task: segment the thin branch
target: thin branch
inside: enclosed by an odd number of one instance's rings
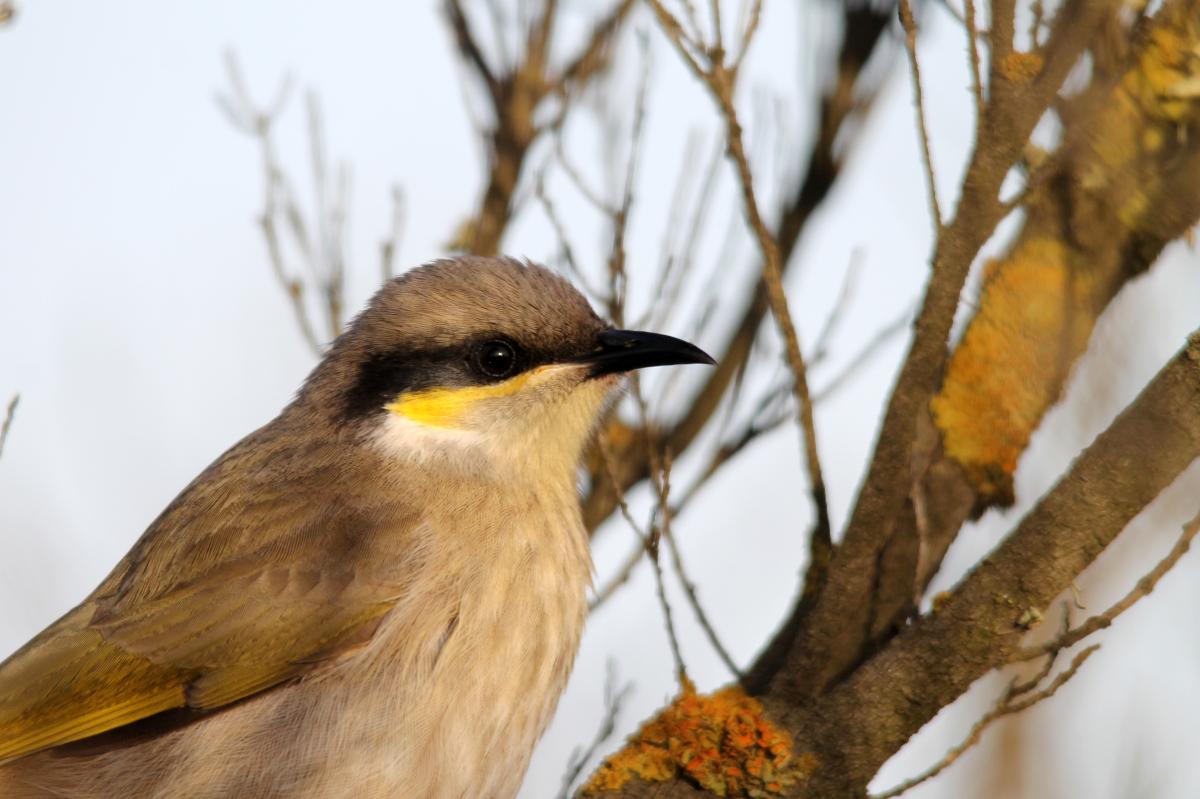
[[[583,769],[596,753],[613,735],[622,705],[632,691],[633,683],[627,682],[617,690],[617,675],[615,662],[610,660],[607,665],[604,692],[605,713],[601,721],[601,725],[591,743],[583,750],[576,748],[569,757],[567,772],[564,776],[558,799],[568,799],[572,788],[578,779]]]
[[[781,269],[787,269],[802,232],[841,174],[841,167],[849,146],[856,142],[852,125],[869,111],[883,84],[877,77],[864,77],[864,65],[880,50],[892,12],[882,8],[847,3],[843,9],[843,32],[837,56],[837,77],[816,102],[817,137],[810,149],[800,179],[790,188],[777,225]],[[731,384],[742,373],[770,309],[765,287],[761,280],[755,282],[735,325],[720,349],[718,363],[686,405],[686,410],[665,433],[666,442],[677,454],[689,448],[724,403]],[[736,216],[729,216],[720,253],[709,273],[691,282],[702,285],[701,310],[689,327],[701,329],[717,303],[723,268],[735,258],[738,243]],[[615,491],[601,470],[593,470],[593,484],[584,502],[584,520],[592,531],[615,510]],[[649,463],[640,457],[642,431],[629,429],[629,447],[623,451],[618,474],[625,490],[649,478]],[[686,13],[691,5],[680,3]]]
[[[407,213],[406,197],[401,186],[393,184],[391,191],[392,207],[391,224],[388,236],[381,245],[381,278],[384,283],[396,275],[394,265],[396,256],[402,244]]]
[[[610,256],[608,261],[610,281],[610,302],[608,307],[610,319],[619,326],[625,323],[625,292],[627,287],[625,238],[634,198],[634,187],[643,146],[648,92],[651,70],[651,56],[648,42],[643,38],[641,43],[642,55],[642,68],[634,103],[633,118],[630,136],[630,149],[626,165],[620,206],[612,216],[612,232]]]
[[[738,53],[733,57],[733,68],[735,72],[739,70],[748,52],[761,20],[761,15],[763,0],[754,0],[744,31]]]
[[[656,594],[663,614],[670,647],[676,667],[676,673],[681,679],[687,676],[674,623],[672,610],[666,596],[663,575],[658,556],[658,548],[653,531],[648,535],[642,532],[633,517],[623,492],[619,491],[618,504],[622,515],[635,533],[641,539],[643,548],[653,565],[656,583]],[[613,456],[604,439],[600,438],[598,442],[599,450],[606,468],[611,476],[615,469]],[[615,480],[614,474],[614,485],[620,485]]]
[[[589,613],[594,611],[610,599],[630,578],[633,572],[645,553],[645,548],[643,542],[639,541],[610,579],[602,588],[596,591],[588,606]]]
[[[922,148],[923,159],[932,212],[935,225],[935,235],[940,234],[943,224],[943,219],[937,193],[935,174],[932,159],[929,133],[926,117],[923,89],[916,47],[916,25],[909,0],[899,0],[899,14],[905,33],[905,42],[914,89],[919,136]]]
[[[978,42],[979,34],[977,29],[976,12],[974,0],[965,0],[965,23],[972,76],[972,89],[975,99],[977,115],[977,125],[982,125],[986,112],[986,102],[984,98],[983,87],[981,75],[981,61]]]
[[[561,259],[570,275],[584,291],[589,296],[602,301],[606,299],[603,293],[591,285],[590,281],[580,266],[576,258],[565,227],[557,211],[556,207],[545,191],[545,176],[543,171],[538,177],[535,184],[535,195],[549,221],[558,241]]]
[[[0,455],[2,453],[14,419],[16,410],[19,403],[20,397],[19,393],[14,395],[7,405],[3,421],[0,425]]]
[[[909,467],[918,430],[916,422],[939,387],[947,356],[947,345],[972,263],[1003,217],[998,191],[1039,119],[1054,100],[1063,81],[1091,40],[1116,0],[1064,0],[1038,75],[1018,88],[996,69],[992,71],[990,102],[1002,123],[980,127],[974,152],[965,172],[954,215],[941,231],[909,351],[899,371],[877,435],[875,449],[831,567],[831,578],[811,609],[798,602],[792,616],[763,656],[764,673],[779,673],[788,687],[804,695],[820,694],[864,656],[872,603],[862,601],[877,587],[879,557],[895,529],[894,523],[911,491]]]
[[[701,46],[687,40],[679,23],[658,0],[648,0],[662,28],[691,69],[708,87],[725,121],[728,154],[738,174],[745,213],[763,256],[763,278],[771,311],[784,340],[788,363],[793,375],[799,421],[803,434],[805,458],[817,520],[811,540],[814,546],[825,550],[831,547],[825,485],[818,451],[811,399],[808,386],[807,369],[782,283],[782,269],[778,242],[768,228],[760,211],[743,139],[741,126],[733,101],[735,75],[730,72],[723,61],[709,60],[705,68],[688,53],[689,47]]]
[[[611,204],[601,197],[599,193],[589,185],[579,170],[573,163],[566,154],[560,125],[555,133],[555,146],[554,153],[557,161],[582,197],[601,213],[611,216],[616,213]]]
[[[538,11],[525,27],[527,16],[518,9],[521,25],[528,30],[523,55],[500,76],[485,63],[458,0],[447,0],[446,7],[462,59],[483,77],[489,88],[492,120],[482,133],[487,147],[487,181],[476,211],[453,238],[457,247],[482,255],[494,255],[499,251],[504,233],[518,209],[516,195],[527,156],[540,134],[560,126],[570,100],[606,66],[610,46],[634,0],[623,0],[593,29],[592,34],[561,74],[554,73],[549,64],[558,6],[557,0],[543,0]],[[558,113],[547,123],[541,122],[548,99],[560,99]]]
[[[723,28],[720,5],[721,0],[710,0],[710,12],[713,23],[713,44],[711,51],[710,58],[719,62],[724,60],[725,53],[724,42]]]
[[[1158,583],[1180,560],[1189,550],[1193,540],[1200,531],[1200,513],[1183,526],[1181,534],[1168,554],[1138,581],[1132,590],[1105,611],[1089,618],[1081,624],[1041,644],[1020,649],[1013,659],[1019,661],[1029,660],[1046,655],[1052,655],[1063,649],[1068,648],[1094,633],[1108,628],[1122,614],[1153,591]]]
[[[723,154],[721,147],[714,147],[695,198],[689,222],[685,227],[677,216],[676,211],[682,212],[682,199],[677,197],[672,200],[668,226],[673,231],[684,230],[681,249],[673,254],[665,254],[657,285],[654,291],[655,302],[638,324],[652,329],[666,325],[680,305],[678,298],[686,278],[693,274],[698,260],[696,256],[711,207]],[[681,164],[677,185],[682,186],[685,175],[694,174],[695,157],[691,157]],[[684,157],[692,153],[692,137],[690,136]],[[715,292],[718,280],[706,283]]]
[[[706,72],[699,62],[698,57],[693,51],[702,49],[695,39],[688,35],[677,18],[668,11],[659,0],[648,0],[661,28],[675,47],[689,69],[704,81]]]
[[[851,304],[851,300],[863,262],[860,249],[856,248],[852,251],[843,279],[839,293],[821,330],[817,336],[813,351],[813,364],[824,357],[828,352],[833,337],[837,330],[840,323]]]
[[[465,62],[470,65],[485,85],[494,102],[499,102],[501,88],[500,84],[483,54],[473,33],[459,0],[446,0],[445,7],[457,47]]]
[[[662,511],[662,536],[667,542],[676,574],[696,617],[714,650],[734,677],[740,682],[744,679],[742,672],[721,641],[700,602],[695,585],[688,576],[684,567],[680,551],[670,526],[673,510],[669,503],[668,477],[671,464],[668,452],[664,465],[664,474],[661,484],[663,488],[659,498]]]
[[[1141,511],[1200,456],[1200,415],[1195,411],[1200,393],[1200,334],[1199,330],[1095,441],[1075,458],[1069,469],[1008,536],[951,591],[939,599],[935,612],[921,615],[822,696],[820,714],[839,719],[846,729],[871,728],[870,742],[839,742],[851,773],[867,779],[924,724],[990,670],[1011,661],[1020,648],[1020,634],[1031,611],[1046,608],[1103,552]],[[904,708],[904,713],[880,712],[880,708]],[[952,664],[946,660],[946,652],[955,652]]]
[[[665,583],[663,579],[659,557],[661,539],[665,537],[670,541],[671,509],[669,500],[671,468],[672,464],[670,452],[666,451],[658,470],[657,486],[659,523],[652,529],[649,541],[648,553],[657,575],[657,586],[671,635],[672,652],[675,658],[677,677],[681,685],[687,684],[687,674],[678,641],[669,611],[669,606],[665,594]],[[724,650],[714,636],[713,641],[719,654],[724,654]],[[705,618],[697,605],[693,606],[701,619]]]
[[[1096,645],[1079,652],[1068,668],[1062,672],[1046,687],[1027,696],[1021,696],[1037,684],[1013,682],[993,708],[976,722],[965,739],[953,748],[936,764],[920,774],[880,794],[872,795],[871,799],[892,799],[940,774],[980,740],[985,730],[998,719],[1019,713],[1052,696],[1075,675],[1083,664],[1100,647]]]
[[[311,254],[302,216],[292,197],[289,186],[275,152],[273,136],[273,128],[290,94],[292,81],[288,77],[282,81],[274,102],[265,108],[256,107],[250,95],[239,63],[233,51],[226,51],[225,59],[232,95],[217,95],[218,104],[234,127],[257,141],[264,177],[264,206],[258,220],[267,249],[269,265],[292,308],[302,337],[314,354],[321,355],[323,350],[312,323],[305,300],[305,283],[299,278],[291,275],[285,261],[277,220],[282,217],[286,220],[298,247],[311,264]]]
[[[856,375],[861,368],[898,334],[910,326],[916,309],[910,308],[879,330],[858,352],[851,356],[841,370],[815,392],[813,402],[820,403],[842,388],[849,379]]]
[[[1000,71],[1001,66],[1012,52],[1015,29],[1014,25],[1016,0],[992,0],[990,7],[989,45],[990,65],[990,71],[994,75]]]
[[[615,33],[635,4],[637,0],[621,0],[606,17],[594,26],[592,33],[584,47],[564,69],[555,83],[564,89],[571,84],[583,83],[589,80],[607,64],[606,52],[611,46]]]

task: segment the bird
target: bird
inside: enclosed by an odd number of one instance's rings
[[[593,570],[579,503],[581,457],[599,424],[619,397],[625,373],[648,366],[715,362],[697,346],[663,334],[614,329],[569,282],[541,265],[503,257],[462,256],[432,261],[388,281],[330,347],[281,414],[222,454],[170,503],[93,593],[0,664],[0,798],[13,799],[211,798],[504,799],[514,796],[571,671],[585,618]]]

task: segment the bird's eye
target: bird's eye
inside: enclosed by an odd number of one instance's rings
[[[485,343],[475,351],[475,364],[479,371],[488,377],[497,379],[507,377],[515,371],[517,364],[517,354],[513,345],[505,341],[499,340],[493,340]]]

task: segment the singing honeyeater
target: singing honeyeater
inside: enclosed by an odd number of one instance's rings
[[[328,352],[281,414],[218,458],[170,504],[90,596],[0,665],[0,798],[67,797],[74,799],[345,797],[356,799],[503,799],[513,796],[568,677],[584,621],[591,565],[576,493],[581,452],[627,369],[712,360],[695,346],[667,336],[611,329],[567,282],[541,267],[508,259],[467,257],[430,263],[386,284]]]

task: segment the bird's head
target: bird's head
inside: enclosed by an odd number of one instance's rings
[[[535,459],[540,467],[573,466],[624,372],[648,366],[714,362],[703,351],[684,341],[660,334],[614,329],[598,317],[580,293],[562,278],[541,267],[505,258],[460,257],[426,264],[386,284],[333,347],[301,392],[300,401],[325,409],[334,424],[399,455],[475,462],[481,451],[490,460]]]

